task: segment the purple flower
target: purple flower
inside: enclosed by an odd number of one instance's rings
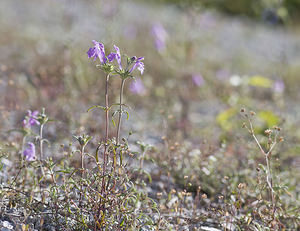
[[[119,46],[118,48],[115,44],[114,47],[116,51],[116,53],[111,53],[109,56],[109,60],[112,61],[113,59],[117,59],[116,60],[119,66],[120,71],[121,70],[123,69],[122,67],[121,60],[121,56]]]
[[[28,111],[28,119],[29,117],[28,121],[29,125],[32,125],[30,126],[37,124],[35,125],[39,125],[41,123],[37,120],[37,116],[39,112],[37,111],[33,111],[32,113],[29,109]]]
[[[283,93],[285,89],[285,85],[283,81],[281,80],[276,80],[273,85],[273,90],[278,93]]]
[[[23,127],[28,128],[29,128],[34,125],[38,125],[41,123],[37,120],[37,116],[39,112],[37,111],[30,112],[32,111],[30,110],[28,110],[27,113],[28,113],[24,120],[22,121]]]
[[[204,80],[201,74],[193,74],[192,76],[192,80],[195,85],[199,87],[204,84]]]
[[[165,29],[161,23],[154,23],[151,29],[151,33],[154,38],[155,42],[155,46],[158,51],[161,51],[165,49],[166,45],[165,45],[168,35]]]
[[[107,58],[106,58],[104,46],[103,44],[98,42],[94,40],[93,39],[94,47],[90,48],[87,52],[89,58],[95,57],[94,58],[95,61],[98,57],[99,59],[101,64],[105,64],[107,62]]]
[[[27,161],[34,161],[36,159],[35,150],[35,145],[33,143],[29,142],[28,143],[27,142],[28,148],[25,149],[23,153],[23,154],[25,157]]]
[[[143,94],[146,92],[146,89],[141,79],[137,79],[136,81],[133,81],[130,83],[129,90],[134,94],[142,95]]]
[[[134,56],[133,58],[135,61],[129,72],[131,73],[133,71],[137,68],[141,73],[142,75],[144,71],[144,63],[140,61],[143,61],[144,59],[144,57],[141,57],[137,58]]]
[[[144,57],[140,57],[138,58],[135,56],[131,58],[131,63],[132,61],[133,65],[129,71],[129,73],[131,73],[137,68],[143,75],[144,69],[144,63],[142,62],[144,59]],[[108,59],[110,62],[114,60],[114,58],[117,62],[120,70],[124,70],[123,69],[121,61],[121,56],[119,46],[118,48],[115,44],[114,47],[116,51],[116,53],[112,53],[108,55]]]

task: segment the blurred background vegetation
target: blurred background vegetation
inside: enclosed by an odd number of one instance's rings
[[[153,2],[176,4],[179,8],[190,8],[190,7],[202,9],[204,8],[215,9],[219,11],[230,15],[245,16],[258,20],[262,19],[271,23],[297,23],[299,19],[300,13],[300,0],[257,0],[255,1],[241,0],[180,0],[149,0]]]
[[[70,6],[70,1],[66,0],[60,2],[47,0],[42,3],[36,0],[23,2],[6,0],[0,2],[0,31],[2,35],[0,39],[1,84],[0,89],[2,95],[1,102],[2,129],[7,130],[19,124],[27,109],[37,109],[44,107],[52,113],[52,117],[59,121],[50,132],[54,140],[67,143],[70,136],[82,128],[86,129],[94,136],[99,137],[103,127],[101,112],[86,113],[86,109],[93,105],[103,103],[103,75],[95,67],[95,63],[88,59],[86,53],[93,39],[104,42],[107,52],[112,51],[113,44],[118,44],[122,51],[130,55],[145,56],[146,73],[141,77],[143,87],[142,91],[132,91],[131,82],[126,84],[126,100],[134,109],[124,131],[135,131],[133,139],[144,138],[146,142],[158,144],[162,135],[172,135],[174,139],[184,139],[195,144],[207,139],[218,146],[223,142],[233,142],[240,134],[240,119],[238,112],[241,107],[248,107],[262,112],[258,114],[258,130],[262,135],[265,128],[277,124],[285,127],[289,142],[285,145],[286,150],[297,148],[300,135],[296,125],[300,124],[298,101],[300,96],[299,87],[300,60],[299,31],[296,18],[299,1],[171,1],[167,3],[160,1],[102,1],[74,1]],[[281,16],[282,26],[263,20],[262,13],[268,9],[288,12],[285,18]],[[162,28],[164,48],[157,50],[153,28],[158,25]],[[111,80],[111,102],[117,102],[118,97],[117,90],[120,84],[116,78]],[[253,20],[244,16],[250,15]],[[284,24],[289,21],[296,23]],[[163,122],[164,130],[160,129]]]

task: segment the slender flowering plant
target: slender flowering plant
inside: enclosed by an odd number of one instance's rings
[[[119,145],[120,133],[121,124],[123,109],[122,110],[123,102],[123,94],[125,82],[126,79],[130,77],[133,78],[132,72],[136,69],[138,69],[142,75],[144,71],[144,62],[143,64],[144,57],[141,57],[137,58],[136,56],[130,57],[126,56],[127,58],[127,64],[125,68],[122,65],[121,55],[119,47],[118,48],[115,44],[114,47],[116,51],[116,53],[111,53],[109,56],[109,60],[114,61],[112,60],[116,60],[118,64],[118,68],[115,68],[115,73],[119,75],[122,80],[121,82],[119,104],[119,109],[118,111],[119,115],[118,120],[117,131],[116,144]],[[127,115],[128,117],[128,112]]]
[[[105,107],[97,105],[98,106],[93,106],[88,110],[99,107],[103,109],[106,113],[106,118],[105,122],[106,126],[105,133],[105,148],[103,157],[104,161],[103,174],[105,173],[105,167],[107,162],[107,158],[108,154],[107,155],[108,135],[108,122],[109,124],[108,115],[109,111],[111,107],[108,103],[108,83],[110,75],[119,75],[122,81],[121,83],[120,92],[119,112],[119,116],[117,130],[116,144],[119,145],[119,136],[121,124],[121,119],[123,110],[122,107],[123,103],[122,100],[125,81],[128,77],[135,78],[132,74],[135,69],[139,70],[142,75],[144,71],[144,62],[143,64],[144,57],[135,57],[137,56],[130,57],[126,56],[127,60],[127,65],[124,67],[122,63],[121,54],[120,50],[118,46],[114,45],[115,52],[113,52],[106,56],[105,49],[103,44],[93,40],[94,46],[90,48],[87,52],[88,57],[97,60],[98,57],[100,62],[100,67],[103,71],[107,73],[105,93]],[[114,65],[113,61],[116,61],[117,65]]]
[[[21,132],[22,132],[24,136],[23,137],[21,155],[21,165],[23,165],[24,154],[25,152],[24,148],[26,141],[26,139],[28,135],[32,134],[31,127],[35,125],[40,125],[39,117],[39,113],[38,111],[34,111],[28,110],[26,115],[22,122],[22,128]],[[28,160],[28,157],[26,157],[26,160]],[[26,149],[27,150],[26,152],[28,153],[28,150]],[[30,157],[29,159],[31,159]],[[35,149],[34,150],[35,152]]]
[[[94,45],[95,46],[90,48],[87,52],[88,57],[91,58],[93,57],[95,61],[98,57],[101,64],[97,66],[99,66],[101,70],[102,70],[107,74],[106,78],[105,91],[105,107],[99,105],[89,108],[88,111],[93,108],[98,107],[102,108],[105,112],[105,138],[104,142],[103,163],[103,176],[106,174],[106,167],[108,160],[109,152],[108,154],[108,149],[109,127],[109,111],[111,107],[109,105],[108,89],[109,81],[110,74],[114,71],[114,65],[110,62],[112,62],[114,58],[114,54],[110,54],[106,57],[104,45],[101,43],[94,40],[93,41]],[[105,191],[105,177],[103,177],[102,181],[102,187],[101,192]],[[98,163],[98,155],[96,154],[97,165]],[[83,168],[83,159],[82,160],[82,170]],[[83,153],[81,156],[83,157]]]

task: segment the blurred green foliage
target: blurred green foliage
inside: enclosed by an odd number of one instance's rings
[[[152,0],[153,2],[164,3],[171,3],[176,5],[182,8],[187,8],[191,7],[196,8],[209,8],[216,9],[222,12],[232,15],[238,15],[247,16],[251,18],[260,19],[267,21],[271,23],[287,23],[287,22],[299,20],[300,12],[300,0],[258,0],[254,1],[244,0]]]

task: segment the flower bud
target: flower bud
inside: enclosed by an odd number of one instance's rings
[[[239,183],[238,185],[238,189],[242,189],[246,187],[246,184],[244,183]]]
[[[256,114],[254,111],[250,111],[250,115],[253,116]]]
[[[270,136],[272,132],[272,130],[268,129],[263,132],[268,136]]]
[[[279,142],[283,142],[284,140],[284,138],[283,137],[279,137]]]

